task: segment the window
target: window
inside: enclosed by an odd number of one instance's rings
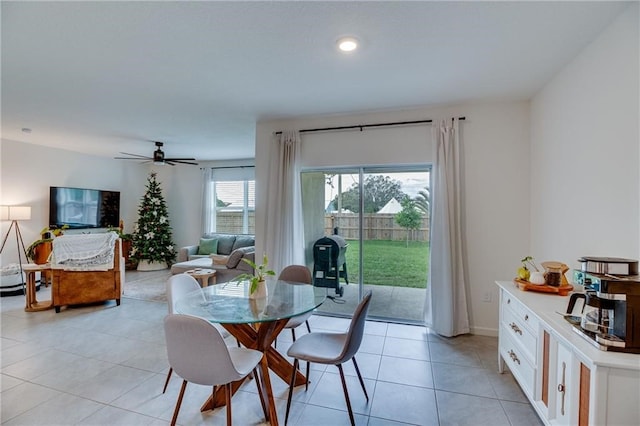
[[[219,232],[239,234],[255,234],[255,180],[242,180],[240,181],[215,181],[213,187],[214,195],[211,200],[215,200],[215,211],[216,215],[215,222],[216,226],[215,231]]]
[[[212,168],[209,175],[205,170],[205,182],[206,186],[204,199],[205,221],[203,228],[204,233],[214,232],[240,234],[255,234],[255,190],[254,167],[236,167]]]

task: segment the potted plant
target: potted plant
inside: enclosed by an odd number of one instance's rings
[[[49,256],[52,250],[52,244],[53,238],[42,238],[35,241],[29,245],[26,251],[26,256],[36,264],[46,264]]]
[[[254,274],[242,274],[237,276],[234,281],[238,282],[246,280],[250,282],[249,297],[253,299],[266,297],[266,287],[265,280],[266,276],[275,276],[275,271],[268,269],[268,258],[266,254],[264,254],[262,263],[258,265],[250,259],[244,258],[242,260],[254,269]]]

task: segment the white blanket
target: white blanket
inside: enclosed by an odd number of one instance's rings
[[[114,247],[118,237],[115,232],[109,232],[100,234],[87,234],[65,235],[57,237],[53,240],[53,247],[51,261],[52,268],[69,270],[90,271],[105,271],[114,268]]]

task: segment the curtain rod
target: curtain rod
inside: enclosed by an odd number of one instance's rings
[[[245,165],[243,166],[223,166],[215,167],[211,167],[209,168],[213,170],[222,169],[232,169],[251,168],[255,168],[255,165]],[[205,168],[203,167],[199,168],[202,170]]]
[[[389,126],[398,126],[403,125],[420,124],[431,123],[434,121],[430,119],[426,120],[407,121],[399,122],[392,122],[371,124],[355,125],[333,127],[319,128],[309,129],[305,129],[298,131],[301,133],[307,133],[323,131],[341,130],[354,129],[360,129],[361,132],[365,128],[371,128]],[[466,117],[459,117],[459,120],[465,121]],[[274,134],[278,135],[282,134],[282,131],[278,131]]]

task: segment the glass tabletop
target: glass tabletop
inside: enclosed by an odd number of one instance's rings
[[[198,316],[217,323],[250,323],[271,321],[289,318],[306,313],[318,307],[324,302],[327,292],[325,288],[320,288],[307,284],[275,280],[267,280],[267,298],[249,299],[249,281],[222,283],[206,287],[188,294],[176,301],[175,309],[176,313]]]

